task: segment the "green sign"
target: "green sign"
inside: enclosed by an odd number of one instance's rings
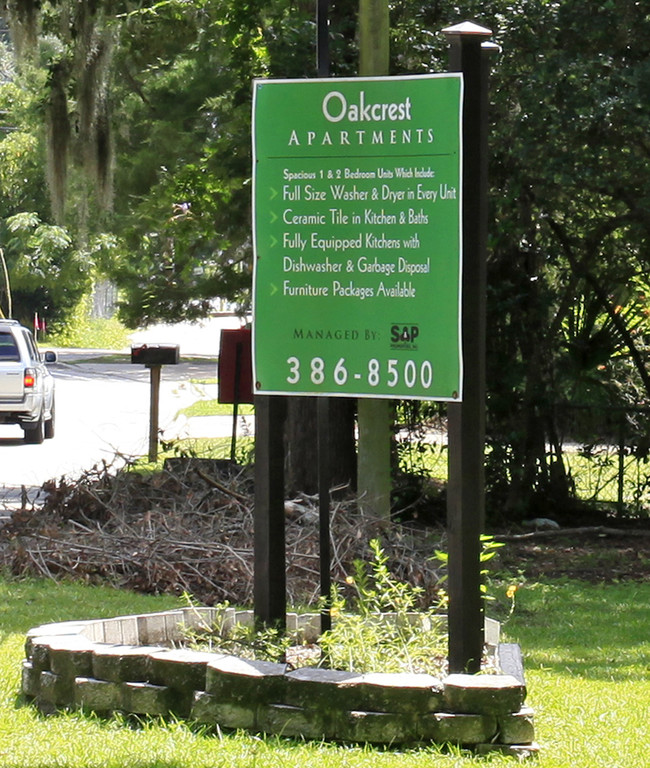
[[[461,398],[460,297],[461,253],[461,74],[427,76],[255,82],[253,116],[254,183],[254,379],[257,393],[456,400]]]

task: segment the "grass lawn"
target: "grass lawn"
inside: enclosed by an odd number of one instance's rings
[[[230,436],[220,438],[189,438],[175,439],[167,444],[163,444],[155,462],[150,462],[146,456],[135,460],[133,464],[134,469],[141,472],[160,472],[163,468],[165,459],[179,456],[215,459],[230,459],[232,442]],[[239,435],[236,442],[235,459],[244,466],[250,462],[254,449],[254,437]]]
[[[199,400],[178,412],[188,417],[212,416],[221,415],[232,416],[234,408],[232,404],[219,403],[216,399],[207,399],[203,400]],[[254,406],[249,404],[239,404],[237,413],[241,416],[254,415]]]
[[[526,585],[520,592],[515,618],[504,628],[524,649],[530,702],[535,709],[537,738],[543,749],[540,766],[583,768],[635,768],[648,765],[647,751],[650,741],[650,584],[632,583],[587,585],[581,582],[566,581],[557,583]]]
[[[178,598],[136,595],[109,588],[0,579],[0,766],[6,768],[201,768],[262,766],[266,768],[420,767],[513,766],[517,760],[500,756],[479,758],[458,749],[379,750],[367,747],[306,743],[276,738],[266,739],[243,733],[223,734],[193,728],[182,722],[165,723],[156,719],[128,722],[118,716],[105,720],[75,712],[44,717],[19,696],[19,682],[25,632],[31,627],[47,621],[116,615],[173,608],[179,604]],[[650,738],[650,583],[595,585],[572,581],[525,584],[518,589],[516,613],[504,629],[509,639],[520,642],[525,652],[530,704],[535,708],[537,737],[543,751],[533,763],[543,768],[647,768]]]

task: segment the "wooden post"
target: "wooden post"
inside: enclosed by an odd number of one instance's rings
[[[284,437],[283,432],[286,403],[282,396],[255,396],[256,431],[255,440],[254,572],[254,613],[257,626],[273,626],[283,629],[286,625],[286,565],[285,542],[284,487]]]
[[[389,68],[389,9],[388,0],[359,0],[359,36],[360,44],[359,75],[364,76],[383,76],[388,74]]]
[[[448,405],[449,468],[447,514],[449,558],[448,564],[449,614],[449,667],[451,672],[479,672],[482,657],[484,616],[481,589],[481,537],[484,521],[485,368],[485,313],[486,289],[487,211],[487,54],[481,47],[492,31],[468,22],[442,30],[450,42],[449,62],[451,71],[463,72],[464,79],[463,132],[463,196],[462,207],[463,259],[462,294],[463,401]]]
[[[329,25],[329,0],[317,0],[317,66],[318,76],[322,78],[329,77],[330,73]]]
[[[387,520],[390,514],[390,494],[391,486],[390,471],[391,459],[390,455],[391,437],[390,401],[381,399],[358,398],[358,418],[359,430],[358,453],[357,489],[361,507],[368,513]],[[388,0],[360,0],[359,7],[360,63],[359,72],[360,76],[383,76],[389,73],[389,15]]]
[[[237,341],[235,349],[235,359],[233,411],[230,458],[233,463],[236,457],[237,429],[241,392],[241,375],[243,351],[243,342]]]
[[[625,465],[625,412],[623,411],[619,414],[618,433],[618,477],[617,500],[617,511],[621,516],[624,512],[624,487]]]
[[[318,396],[317,403],[318,482],[319,504],[319,550],[321,613],[321,633],[331,629],[331,571],[330,536],[330,488],[331,482],[330,427],[331,407],[330,398]],[[330,77],[329,24],[329,0],[317,0],[317,66],[318,76],[322,78]]]
[[[150,372],[150,409],[149,432],[149,442],[148,461],[153,462],[157,461],[158,451],[159,413],[160,384],[162,365],[148,365]]]
[[[317,401],[318,449],[318,480],[319,502],[319,544],[320,566],[320,592],[322,604],[321,613],[321,631],[331,630],[331,576],[330,531],[330,488],[331,480],[330,435],[329,423],[330,415],[330,398],[320,396]]]

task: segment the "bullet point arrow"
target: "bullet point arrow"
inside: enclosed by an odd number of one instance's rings
[[[277,221],[278,217],[274,212],[271,212],[271,216],[270,223],[274,223]]]
[[[271,236],[271,248],[273,248],[278,244],[278,240],[275,237]]]
[[[271,284],[270,286],[271,290],[270,295],[273,296],[276,292],[277,294],[278,288],[274,284]]]
[[[278,191],[276,189],[272,188],[270,188],[270,193],[271,191],[270,198],[268,199],[272,200],[278,195]]]

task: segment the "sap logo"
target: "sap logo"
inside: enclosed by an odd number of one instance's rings
[[[419,326],[415,325],[402,325],[396,324],[391,327],[391,333],[390,337],[392,346],[407,346],[412,347],[414,346],[419,335]]]

